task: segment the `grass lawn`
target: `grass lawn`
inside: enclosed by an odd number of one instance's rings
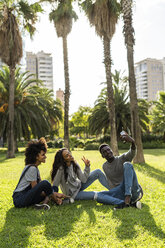
[[[14,208],[12,200],[12,193],[18,181],[21,172],[24,166],[24,155],[23,151],[16,154],[16,159],[5,159],[5,150],[1,149],[0,154],[0,248],[7,248],[65,248],[97,247],[104,248],[133,247],[152,247],[156,248],[165,247],[165,152],[163,149],[151,150],[144,150],[146,163],[142,165],[135,164],[134,166],[138,176],[139,182],[142,186],[144,191],[144,196],[142,200],[142,209],[128,208],[120,210],[114,211],[112,206],[104,205],[91,201],[78,201],[73,204],[58,206],[52,204],[50,211],[37,210],[32,207],[21,209]],[[102,167],[104,161],[101,157],[98,151],[73,151],[73,155],[81,166],[84,167],[83,162],[80,160],[83,155],[90,159],[91,163],[91,170]],[[46,179],[50,180],[50,172],[55,150],[52,149],[48,151],[46,163],[39,166],[42,179]],[[88,190],[100,191],[105,189],[96,181]]]

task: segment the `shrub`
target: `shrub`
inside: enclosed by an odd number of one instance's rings
[[[143,134],[142,137],[142,142],[147,142],[156,141],[160,140],[159,141],[163,140],[163,137],[159,135],[160,136],[153,134]]]
[[[62,148],[63,146],[63,144],[64,140],[62,139],[58,139],[54,141],[54,147],[57,148]]]
[[[48,149],[49,148],[53,148],[54,146],[53,141],[51,141],[47,142]]]
[[[97,143],[92,143],[90,144],[86,144],[84,148],[84,150],[98,150],[99,149],[99,145],[101,144]]]
[[[165,143],[164,143],[161,141],[153,141],[149,142],[144,142],[143,144],[143,148],[146,149],[158,149],[159,148],[160,149],[165,148]]]

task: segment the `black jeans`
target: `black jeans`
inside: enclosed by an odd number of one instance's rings
[[[51,184],[46,180],[44,180],[40,182],[34,187],[32,188],[29,187],[24,190],[23,191],[14,193],[13,198],[13,200],[15,207],[21,208],[22,207],[27,207],[41,202],[46,198],[40,194],[43,192],[45,192],[46,196],[52,195],[53,191]]]

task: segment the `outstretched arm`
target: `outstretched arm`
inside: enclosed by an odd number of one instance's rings
[[[135,150],[136,148],[135,141],[132,137],[128,135],[129,134],[124,131],[122,131],[120,136],[121,140],[132,144],[131,147],[131,149]]]

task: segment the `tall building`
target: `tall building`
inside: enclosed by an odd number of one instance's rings
[[[42,51],[35,54],[31,52],[26,52],[26,70],[30,72],[31,73],[36,74],[36,77],[41,80],[43,81],[45,87],[51,90],[53,90],[53,63],[52,58],[50,53],[45,53]]]
[[[31,52],[26,52],[26,71],[29,71],[31,74],[35,74],[37,78],[37,59],[36,54],[35,54]]]
[[[165,59],[161,60],[160,60],[148,58],[136,63],[135,67],[136,87],[137,93],[137,97],[140,98],[145,99],[149,101],[153,100],[157,100],[157,95],[159,91],[164,91],[165,89],[165,80],[164,82],[165,76]]]
[[[63,108],[64,106],[64,92],[63,89],[62,91],[60,87],[56,92],[56,99],[59,99],[61,101]]]

